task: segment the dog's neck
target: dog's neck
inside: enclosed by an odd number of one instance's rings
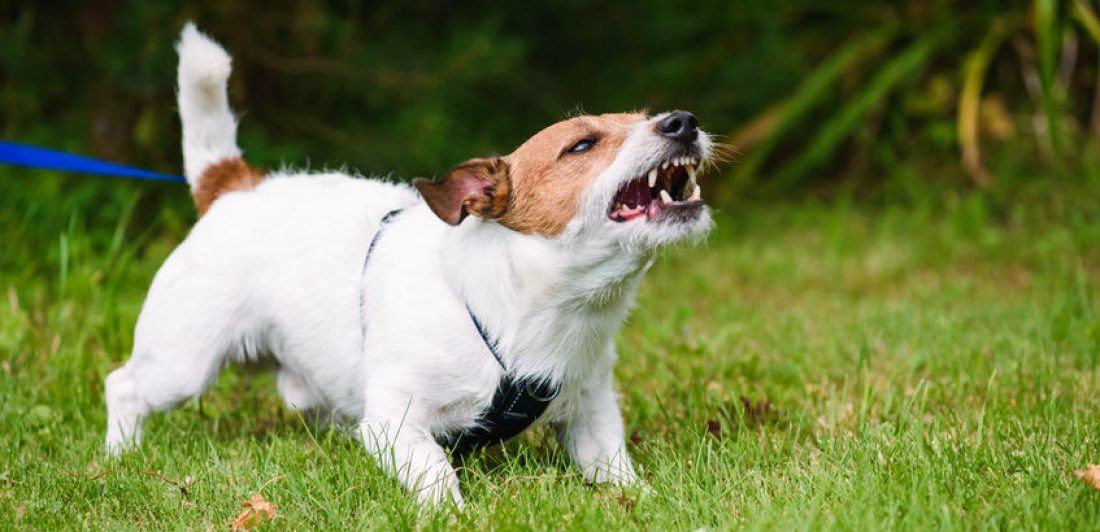
[[[628,250],[604,238],[549,239],[517,233],[490,222],[471,220],[450,233],[442,248],[450,284],[490,334],[499,341],[499,351],[508,370],[520,375],[547,378],[560,382],[590,376],[596,368],[613,363],[613,341],[633,301],[637,284],[649,263],[651,252]]]

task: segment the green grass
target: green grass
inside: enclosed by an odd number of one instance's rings
[[[1093,195],[1040,191],[1007,199],[947,191],[933,200],[890,203],[801,201],[732,207],[718,217],[718,228],[704,247],[666,251],[642,289],[639,307],[621,335],[618,375],[633,451],[655,493],[647,497],[584,484],[542,429],[466,463],[460,473],[469,508],[463,515],[423,515],[397,484],[384,477],[360,448],[337,432],[316,430],[280,405],[270,375],[228,371],[203,401],[151,419],[142,449],[115,462],[103,459],[102,377],[128,356],[132,326],[154,270],[188,229],[190,213],[184,191],[163,185],[108,181],[89,185],[84,177],[40,177],[3,170],[0,184],[0,524],[29,529],[92,528],[225,529],[251,494],[260,491],[280,509],[276,528],[312,529],[401,527],[652,529],[736,528],[949,529],[1001,528],[1094,529],[1100,521],[1100,494],[1073,477],[1072,470],[1100,461],[1100,201]]]

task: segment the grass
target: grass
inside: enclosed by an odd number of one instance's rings
[[[944,192],[933,199],[874,203],[806,200],[729,208],[706,246],[665,252],[641,291],[640,306],[621,335],[618,374],[633,451],[656,493],[646,497],[583,484],[543,428],[465,463],[460,473],[469,508],[463,515],[423,515],[395,482],[386,479],[359,447],[334,431],[317,431],[279,404],[270,375],[228,371],[202,401],[151,419],[142,449],[116,462],[103,459],[102,377],[127,357],[132,327],[153,272],[187,230],[191,215],[184,192],[166,185],[39,176],[2,169],[0,175],[0,300],[0,524],[27,529],[92,528],[225,529],[255,491],[279,506],[275,528],[577,528],[1092,529],[1100,520],[1100,495],[1071,474],[1100,458],[1100,203],[1091,195],[1042,190],[1008,200],[970,192]]]

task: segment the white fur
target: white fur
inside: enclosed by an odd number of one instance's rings
[[[230,110],[227,97],[227,81],[231,71],[231,58],[221,46],[199,31],[192,23],[187,23],[182,31],[176,48],[180,58],[177,81],[179,110],[182,122],[185,175],[193,191],[197,186],[197,179],[206,167],[225,159],[239,157],[241,153],[236,144],[237,122]]]
[[[203,392],[226,363],[268,357],[279,363],[278,389],[290,407],[315,410],[356,423],[364,445],[383,467],[429,503],[462,502],[454,472],[437,440],[470,427],[489,403],[503,373],[467,315],[467,304],[498,340],[507,367],[518,375],[545,378],[561,383],[561,392],[541,419],[555,426],[562,444],[589,481],[634,484],[640,482],[626,450],[613,381],[614,339],[632,303],[635,290],[658,245],[701,234],[710,227],[709,213],[686,223],[610,222],[606,209],[619,186],[654,164],[665,145],[651,130],[659,115],[634,127],[615,160],[584,193],[578,213],[561,235],[551,239],[514,232],[492,221],[469,217],[457,228],[442,223],[408,186],[333,174],[279,174],[267,177],[253,191],[231,192],[218,199],[156,274],[137,324],[132,359],[107,377],[108,451],[115,454],[140,440],[142,420],[152,411],[166,409]],[[235,121],[224,99],[230,59],[221,48],[188,25],[180,40],[180,111],[184,126],[185,165],[192,180],[207,165],[235,153]],[[364,257],[384,215],[397,207],[406,209],[387,225],[364,271]],[[699,142],[704,151],[710,146],[704,134]]]

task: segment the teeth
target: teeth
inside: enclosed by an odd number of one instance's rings
[[[686,166],[686,170],[690,184],[694,184],[696,179],[696,168],[690,164]]]
[[[697,165],[699,160],[693,156],[681,156],[679,157],[675,157],[665,161],[660,164],[660,169],[666,169],[670,166],[674,167],[678,166]]]
[[[651,189],[656,185],[657,180],[658,172],[657,168],[654,168],[649,171],[648,176],[648,184]]]
[[[666,190],[662,189],[660,192],[660,196],[663,203],[668,204],[673,202],[673,201],[670,195]]]
[[[689,198],[689,201],[700,200],[701,198],[701,186],[697,185],[696,185],[694,189],[694,190]]]

